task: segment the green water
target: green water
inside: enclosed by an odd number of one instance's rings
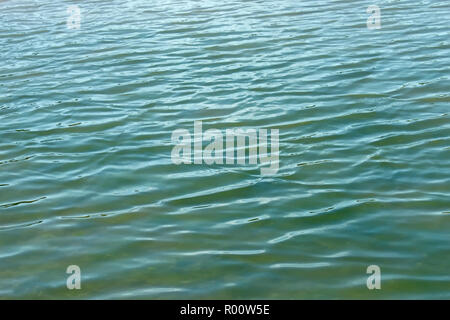
[[[200,298],[335,299],[450,298],[450,124],[449,120],[450,6],[448,0],[418,1],[312,1],[214,1],[139,0],[131,1],[66,1],[8,0],[0,2],[0,299]],[[171,133],[178,128],[192,131],[195,120],[202,120],[204,129],[279,128],[280,169],[274,176],[261,176],[259,165],[173,165]],[[66,267],[77,264],[82,272],[81,290],[66,289]],[[367,266],[378,265],[381,270],[381,290],[367,290]],[[367,29],[368,5],[381,7],[381,30]],[[80,29],[67,29],[68,6],[77,3],[81,9]]]

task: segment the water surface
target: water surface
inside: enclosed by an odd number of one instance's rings
[[[450,151],[449,92],[450,52],[449,1],[417,1],[296,1],[279,0],[253,1],[100,0],[72,1],[5,0],[0,2],[0,299],[111,298],[318,299],[450,298]],[[193,131],[194,120],[202,120],[204,128],[278,128],[280,132],[280,169],[274,176],[262,176],[256,165],[175,165],[171,163],[172,131],[178,129]],[[82,290],[66,289],[67,266],[79,265],[82,272]],[[368,265],[381,266],[382,290],[368,290],[366,284]],[[381,8],[381,30],[368,30],[366,8],[374,3]],[[77,4],[81,9],[81,29],[67,29],[67,6]]]

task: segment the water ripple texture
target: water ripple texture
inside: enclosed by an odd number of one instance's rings
[[[396,1],[317,0],[295,1],[180,0],[78,1],[5,0],[0,3],[0,299],[204,299],[293,299],[348,298],[450,299],[450,95],[450,30],[448,21],[450,6],[448,0]],[[257,165],[175,165],[171,162],[172,132],[177,129],[192,130],[195,121],[202,120],[204,129],[279,128],[280,169],[273,176],[262,176]],[[66,268],[72,264],[81,267],[81,290],[66,289]],[[372,264],[381,267],[381,290],[368,290],[366,268]],[[367,6],[376,4],[381,10],[381,29],[367,28]],[[69,5],[80,7],[79,28],[69,27]]]

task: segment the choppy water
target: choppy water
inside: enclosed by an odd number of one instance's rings
[[[0,3],[0,298],[442,298],[450,298],[450,148],[449,139],[450,5],[448,1],[283,1],[172,1],[57,1],[7,0]],[[193,130],[194,120],[202,120],[204,128],[278,128],[280,132],[280,169],[275,176],[262,176],[257,165],[175,165],[171,163],[172,133],[175,129]],[[66,289],[66,267],[79,264],[82,272],[82,290]],[[370,291],[366,287],[368,265],[380,265],[383,289]],[[381,30],[368,30],[366,8],[373,3],[381,8]],[[77,4],[81,7],[81,29],[67,29],[67,6]]]

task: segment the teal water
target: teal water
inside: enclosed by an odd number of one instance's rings
[[[169,0],[141,1],[68,1],[8,0],[0,1],[0,298],[55,299],[185,298],[212,299],[319,299],[450,298],[450,132],[449,111],[450,33],[448,1],[343,1],[271,1],[183,1]],[[172,132],[177,129],[193,130],[194,120],[202,120],[204,129],[253,128],[279,128],[280,168],[274,176],[261,176],[259,165],[175,165],[171,163]],[[82,272],[81,290],[66,289],[66,267],[77,264]],[[366,8],[374,3],[381,8],[381,30],[368,30]],[[378,265],[381,270],[381,290],[367,290],[367,266]],[[67,6],[77,4],[81,9],[81,29],[67,29]]]

